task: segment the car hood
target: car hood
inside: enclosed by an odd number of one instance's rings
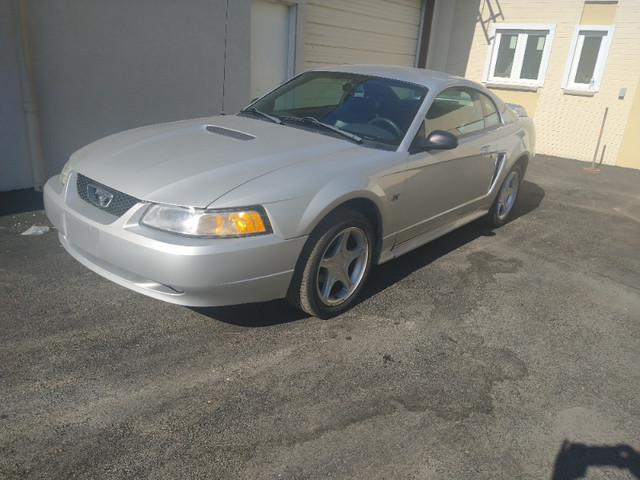
[[[109,187],[146,201],[204,207],[231,190],[258,177],[295,164],[359,147],[346,140],[242,116],[221,116],[145,127],[116,134],[93,143],[75,153],[70,159],[73,170]]]

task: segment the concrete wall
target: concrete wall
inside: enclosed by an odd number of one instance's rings
[[[94,140],[117,131],[148,124],[219,114],[224,106],[225,111],[234,113],[249,101],[249,35],[250,4],[248,0],[230,1],[227,13],[227,2],[219,0],[191,0],[184,2],[169,0],[61,0],[51,1],[23,0],[40,128],[42,149],[47,177],[57,173],[73,151]],[[28,157],[25,153],[23,123],[19,106],[20,89],[16,82],[16,47],[9,14],[18,4],[18,0],[0,0],[0,36],[2,52],[0,67],[3,92],[11,92],[2,96],[0,134],[2,139],[0,165],[0,191],[33,186]]]

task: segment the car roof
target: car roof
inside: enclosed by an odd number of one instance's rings
[[[344,72],[368,75],[393,79],[425,86],[430,89],[435,90],[440,90],[446,86],[455,85],[464,85],[478,89],[484,90],[481,84],[460,77],[439,71],[400,66],[378,65],[337,65],[317,68],[312,71],[321,71]]]

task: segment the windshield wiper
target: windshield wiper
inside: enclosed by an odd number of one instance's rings
[[[343,130],[339,128],[322,122],[311,116],[306,116],[304,117],[282,117],[286,120],[299,121],[297,122],[308,123],[322,127],[342,136],[351,140],[357,143],[362,143],[363,139],[356,135]]]
[[[253,107],[242,109],[240,113],[252,113],[263,117],[275,123],[281,125],[283,121],[279,118],[261,111],[254,107]]]

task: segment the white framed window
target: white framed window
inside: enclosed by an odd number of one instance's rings
[[[615,27],[611,25],[604,26],[586,25],[579,25],[575,27],[563,79],[562,88],[568,90],[597,92],[600,87]]]
[[[507,24],[493,24],[491,39],[488,50],[483,79],[484,83],[510,86],[536,88],[543,86],[555,30],[555,25]]]

